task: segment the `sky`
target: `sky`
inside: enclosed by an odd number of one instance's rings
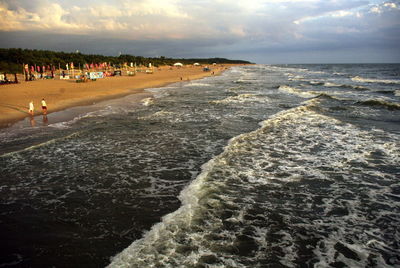
[[[198,58],[221,57],[246,60],[257,63],[394,63],[400,63],[400,0],[212,0],[20,0],[0,0],[0,48],[12,47],[72,52],[79,51],[85,54],[98,54],[114,56],[121,54],[150,57]]]

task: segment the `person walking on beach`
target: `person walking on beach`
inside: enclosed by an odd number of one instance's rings
[[[34,105],[32,100],[29,104],[29,113],[32,117],[34,114]]]
[[[44,97],[41,102],[42,109],[43,115],[46,115],[47,113],[47,105],[44,99]]]

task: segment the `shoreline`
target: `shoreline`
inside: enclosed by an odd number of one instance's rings
[[[43,97],[46,100],[48,109],[48,115],[71,108],[81,106],[90,106],[94,104],[108,100],[121,98],[133,94],[145,93],[145,89],[164,87],[172,83],[196,80],[207,77],[220,75],[224,71],[232,67],[238,65],[234,64],[229,65],[225,64],[212,67],[211,71],[204,72],[202,67],[195,67],[191,66],[180,68],[172,68],[165,66],[159,68],[152,74],[138,73],[134,76],[129,76],[109,77],[84,83],[78,83],[74,80],[64,80],[54,79],[50,80],[22,81],[17,84],[2,85],[0,88],[0,128],[8,128],[19,122],[31,117],[28,111],[28,103],[33,100],[35,107],[34,117],[42,114],[40,103]],[[144,95],[152,95],[150,93]]]

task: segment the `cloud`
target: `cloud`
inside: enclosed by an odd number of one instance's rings
[[[92,34],[108,32],[117,35],[125,36],[128,31],[132,37],[136,35],[147,36],[158,34],[166,33],[179,30],[172,22],[181,22],[181,19],[189,18],[187,14],[180,11],[178,6],[175,5],[173,0],[165,0],[161,3],[154,0],[140,1],[122,1],[112,4],[100,1],[94,4],[82,4],[76,5],[72,2],[67,5],[56,2],[50,2],[45,0],[37,1],[34,8],[29,5],[16,5],[14,1],[12,4],[0,3],[0,30],[5,31],[30,31],[34,30],[42,31],[57,32],[61,31],[66,34]],[[168,31],[167,24],[171,30]]]
[[[395,3],[389,2],[385,2],[387,3],[383,3],[376,5],[375,5],[370,8],[370,12],[379,14],[395,9],[399,9],[398,5]]]
[[[354,48],[379,43],[384,46],[400,41],[393,30],[400,27],[400,13],[398,1],[370,0],[254,0],[250,3],[236,0],[107,0],[0,0],[0,31],[3,35],[8,32],[10,37],[24,36],[42,44],[35,36],[52,36],[47,43],[59,48],[65,38],[75,50],[85,51],[85,46],[99,53],[106,51],[110,54],[114,53],[113,46],[119,50],[124,50],[124,45],[130,48],[131,53],[149,56],[156,54],[168,56],[206,54],[212,55],[242,53],[254,51],[293,51],[297,49],[320,50]],[[14,41],[2,39],[0,45],[6,46]],[[189,49],[182,44],[190,45]],[[89,41],[95,42],[90,46]]]

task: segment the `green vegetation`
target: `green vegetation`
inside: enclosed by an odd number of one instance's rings
[[[150,62],[154,66],[167,65],[171,65],[177,62],[180,62],[184,64],[192,64],[196,62],[202,64],[210,64],[214,63],[223,64],[227,64],[231,63],[238,64],[245,64],[250,62],[239,60],[232,60],[221,58],[214,58],[202,59],[198,58],[194,59],[181,59],[167,58],[162,56],[155,58],[148,58],[139,56],[125,55],[121,55],[117,57],[98,55],[89,55],[78,53],[70,53],[41,50],[34,50],[15,48],[8,49],[0,48],[0,72],[15,73],[22,73],[22,64],[36,65],[41,66],[47,66],[51,65],[57,67],[66,68],[66,64],[73,62],[75,67],[82,66],[93,63],[95,64],[107,62],[115,66],[120,66],[126,63],[134,63],[147,66]]]

